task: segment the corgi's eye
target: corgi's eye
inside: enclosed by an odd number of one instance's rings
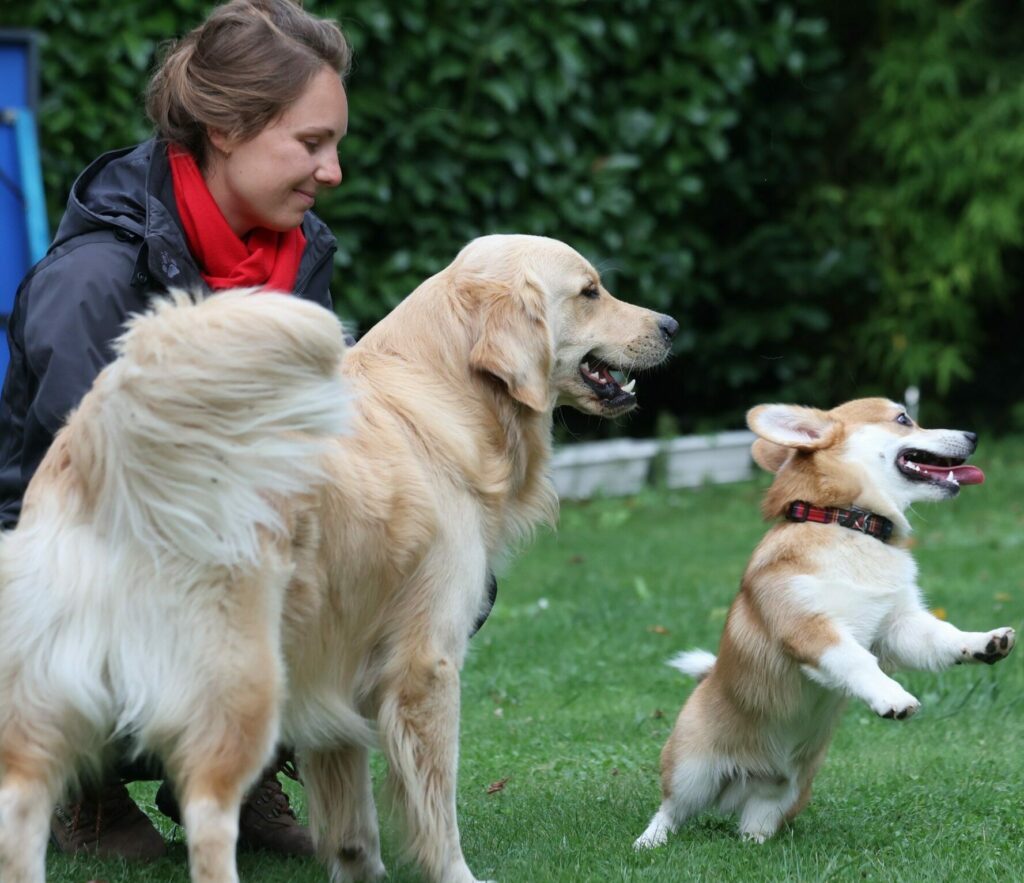
[[[902,425],[909,426],[913,426],[913,422],[909,416],[905,413],[901,413],[896,419],[896,422]]]

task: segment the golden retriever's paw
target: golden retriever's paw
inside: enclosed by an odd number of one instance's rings
[[[1006,657],[1013,649],[1015,642],[1015,629],[1008,627],[1003,627],[988,633],[988,639],[983,649],[974,651],[972,655],[975,660],[991,665]]]
[[[339,849],[337,858],[331,862],[330,871],[330,883],[366,883],[385,879],[387,875],[386,869],[379,855],[369,855],[361,848],[344,848]]]
[[[888,719],[903,720],[909,718],[919,710],[921,704],[916,698],[893,681],[889,689],[873,698],[869,704],[873,711],[880,716]]]

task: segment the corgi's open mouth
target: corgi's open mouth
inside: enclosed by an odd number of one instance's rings
[[[984,473],[977,466],[965,465],[965,460],[961,458],[942,457],[919,449],[905,449],[899,453],[896,463],[898,469],[909,479],[929,482],[949,488],[958,488],[962,485],[980,484],[984,482]]]
[[[634,391],[635,379],[624,382],[624,372],[600,360],[592,352],[580,363],[579,370],[582,379],[604,405],[617,409],[626,405],[631,405],[637,400]]]

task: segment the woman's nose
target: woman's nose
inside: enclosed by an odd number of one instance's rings
[[[319,165],[313,177],[322,185],[328,187],[334,187],[340,184],[343,176],[338,157],[333,154]]]

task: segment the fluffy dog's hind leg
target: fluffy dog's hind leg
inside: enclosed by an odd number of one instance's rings
[[[272,740],[265,737],[249,738],[229,731],[222,745],[209,749],[196,751],[196,761],[187,760],[175,773],[180,797],[182,821],[186,831],[192,883],[238,883],[235,856],[241,803],[246,790],[262,770],[270,753],[268,746]]]
[[[360,746],[351,746],[332,751],[312,752],[300,756],[300,769],[308,798],[311,829],[318,854],[330,870],[332,883],[380,880],[387,874],[380,853],[380,841],[377,816],[372,790],[368,750]]]
[[[4,774],[0,786],[0,879],[5,883],[45,883],[45,861],[50,819],[56,798],[73,764],[70,747],[59,728],[52,723],[36,727],[34,738],[27,737],[21,727],[7,723],[0,749],[0,766]]]
[[[188,844],[190,870],[193,883],[238,883],[235,856],[241,803],[245,793],[268,763],[278,736],[279,677],[271,655],[248,656],[252,669],[244,676],[229,678],[223,673],[217,692],[207,687],[208,695],[190,727],[165,762],[172,779],[176,783]]]

